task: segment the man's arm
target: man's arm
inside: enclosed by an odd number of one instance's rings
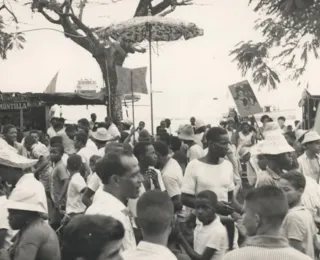
[[[181,200],[181,195],[177,195],[171,198],[171,199],[174,205],[174,208],[175,212],[181,211],[183,207]]]
[[[229,191],[231,192],[228,192],[228,200],[231,204],[231,207],[234,208],[234,209],[236,212],[241,214],[243,210],[243,208],[239,203],[234,195],[233,191]]]
[[[302,245],[302,241],[299,241],[295,239],[289,239],[289,242],[290,246],[303,253],[305,253],[305,251]]]
[[[212,248],[206,247],[202,255],[198,254],[189,244],[183,235],[182,232],[179,232],[178,238],[181,245],[192,260],[211,260],[217,250]]]
[[[8,230],[3,228],[1,229],[0,230],[0,248],[1,250],[4,246],[5,238],[6,238],[8,234]]]
[[[182,193],[181,200],[183,205],[188,206],[186,207],[193,208],[193,210],[196,206],[196,199],[194,195],[186,194],[187,193]]]
[[[92,199],[91,201],[92,196],[96,193],[94,191],[87,187],[85,190],[84,194],[82,198],[82,201],[83,203],[87,208],[91,206],[92,204]]]

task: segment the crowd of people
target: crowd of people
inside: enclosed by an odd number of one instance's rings
[[[320,136],[316,131],[299,129],[299,122],[295,128],[285,126],[285,118],[281,117],[275,123],[268,115],[261,118],[262,127],[258,127],[252,118],[241,118],[230,113],[228,119],[213,127],[194,117],[190,119],[190,123],[180,126],[176,132],[172,131],[170,118],[162,121],[154,137],[147,131],[143,121],[136,128],[128,117],[116,125],[109,116],[102,122],[97,122],[97,115],[91,114],[91,121],[84,118],[79,120],[76,125],[68,125],[63,118],[52,118],[50,127],[45,134],[33,129],[19,140],[16,126],[4,125],[0,145],[0,260],[133,260],[137,259],[170,260],[221,260],[282,259],[299,260],[318,259],[320,250],[317,231],[320,224],[320,157]]]

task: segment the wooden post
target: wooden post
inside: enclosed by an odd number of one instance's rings
[[[20,109],[20,130],[22,133],[24,129],[23,128],[24,123],[23,114],[23,109]]]

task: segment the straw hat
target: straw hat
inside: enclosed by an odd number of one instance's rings
[[[256,146],[258,147],[254,148],[257,149],[257,154],[265,154],[276,155],[284,153],[293,152],[295,151],[288,143],[282,133],[280,128],[278,124],[274,122],[269,122],[268,124],[267,122],[263,135],[264,133],[265,140]]]
[[[203,120],[198,119],[195,124],[195,129],[197,130],[202,127],[206,127],[206,126]]]
[[[238,153],[238,154],[241,160],[245,155],[246,155],[250,153],[250,148],[248,147],[242,147],[242,149],[241,147]]]
[[[16,187],[12,192],[10,196],[6,205],[7,209],[11,209],[29,211],[37,212],[47,214],[46,205],[44,205],[42,201],[43,201],[40,197],[39,192],[37,192],[37,189],[33,189],[27,186],[19,186],[19,188]]]
[[[179,136],[178,134],[179,139],[189,141],[193,141],[195,140],[195,136],[193,128],[191,125],[185,125],[180,131]]]
[[[39,160],[32,160],[22,156],[17,153],[11,146],[7,144],[7,142],[2,139],[0,142],[0,165],[2,165],[14,168],[26,169],[31,167],[35,165],[38,161]]]
[[[299,143],[299,141],[307,132],[307,130],[298,129],[295,134],[296,139]]]
[[[133,124],[132,120],[128,119],[130,118],[126,118],[124,119],[120,122],[129,126],[132,126]]]
[[[304,144],[320,140],[320,135],[315,131],[310,131],[306,132],[304,136],[304,141],[303,139],[302,144]]]
[[[104,142],[106,142],[111,138],[107,130],[108,129],[106,129],[102,127],[103,128],[98,128],[97,131],[92,133],[92,137],[96,140]]]

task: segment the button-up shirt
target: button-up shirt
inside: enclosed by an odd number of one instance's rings
[[[138,245],[136,249],[132,250],[124,251],[123,256],[124,260],[173,260],[177,260],[176,256],[166,247],[162,246],[162,245],[141,241]]]
[[[121,222],[125,230],[125,235],[123,241],[123,249],[125,250],[136,249],[136,243],[132,225],[132,220],[130,216],[129,211],[123,203],[118,199],[111,194],[107,192],[106,193],[101,187],[96,193],[94,197],[93,203],[87,210],[85,214],[88,215],[92,215],[99,214],[112,217]]]
[[[265,236],[261,235],[262,236],[257,236],[249,237],[246,242],[244,247],[237,250],[233,250],[225,255],[224,260],[235,260],[233,259],[242,260],[249,260],[253,259],[266,260],[311,260],[310,257],[298,251],[290,246],[286,238],[282,237]]]
[[[306,153],[305,153],[298,158],[299,168],[300,172],[301,172],[306,176],[308,176],[312,178],[318,183],[319,183],[320,173],[320,156],[316,155],[314,159],[311,159],[307,157]]]

